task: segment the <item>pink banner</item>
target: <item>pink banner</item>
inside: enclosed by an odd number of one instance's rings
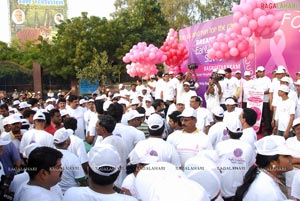
[[[249,93],[249,97],[247,101],[247,108],[251,108],[256,111],[257,115],[257,120],[253,128],[256,131],[254,132],[258,132],[259,130],[262,117],[262,109],[263,105],[264,91],[254,91],[250,90]]]

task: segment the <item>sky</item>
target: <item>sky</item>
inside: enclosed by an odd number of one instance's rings
[[[81,16],[81,12],[88,12],[89,16],[93,15],[94,16],[110,18],[109,14],[113,12],[114,12],[115,8],[114,7],[114,0],[68,0],[68,17],[70,18],[74,17]],[[9,16],[9,7],[8,0],[0,0],[0,41],[2,41],[8,43],[10,42],[10,36],[9,25],[10,21]]]

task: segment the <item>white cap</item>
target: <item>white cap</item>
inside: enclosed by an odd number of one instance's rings
[[[153,102],[152,98],[151,97],[146,95],[144,98],[144,101],[148,101]]]
[[[54,139],[54,143],[58,144],[64,142],[68,139],[71,134],[72,136],[72,134],[69,129],[61,128],[55,131],[53,139]]]
[[[187,85],[190,86],[190,83],[188,82],[184,82],[183,85]]]
[[[112,101],[108,100],[104,102],[103,105],[103,110],[106,111],[107,111],[107,110],[110,105],[111,103],[112,105]]]
[[[10,116],[3,118],[2,122],[3,126],[9,125],[9,122]]]
[[[135,181],[137,190],[140,196],[141,200],[146,201],[150,201],[154,200],[158,201],[175,200],[209,200],[208,196],[204,189],[197,183],[191,180],[187,179],[186,175],[182,171],[177,169],[174,165],[166,162],[154,162],[144,167],[138,174]]]
[[[244,76],[251,76],[251,75],[250,71],[245,71],[244,74]]]
[[[228,121],[226,126],[228,130],[234,133],[240,133],[244,132],[242,130],[242,125],[240,120],[238,119],[233,119],[229,121]]]
[[[241,72],[242,71],[238,70],[234,73],[237,74],[241,74]]]
[[[296,80],[298,81],[294,82],[295,85],[300,85],[300,80]]]
[[[14,102],[13,100],[13,105],[19,105],[20,103],[20,101],[19,100],[15,100]]]
[[[88,161],[89,165],[93,172],[94,172],[102,176],[109,176],[117,172],[120,168],[121,164],[121,160],[119,155],[117,151],[111,145],[107,144],[103,144],[92,147],[88,154]],[[108,172],[108,168],[112,170]]]
[[[66,110],[68,109],[64,109],[60,110],[60,113],[62,117],[69,114],[70,113]]]
[[[142,117],[144,116],[144,114],[140,114],[137,110],[131,110],[127,113],[126,118],[127,116],[127,121],[129,121],[135,118]]]
[[[21,119],[22,125],[22,126],[25,125],[30,125],[30,124],[29,120],[25,119]]]
[[[28,159],[31,152],[38,147],[42,146],[41,145],[37,143],[32,143],[28,145],[25,147],[23,154],[22,152],[23,157]]]
[[[285,85],[280,85],[278,89],[279,90],[284,92],[289,93],[289,87]]]
[[[286,71],[286,67],[282,65],[280,65],[276,68],[284,71]]]
[[[257,69],[257,71],[265,71],[265,68],[262,66],[258,66]]]
[[[223,69],[219,69],[218,71],[218,75],[219,74],[225,75],[225,71]]]
[[[120,89],[124,86],[121,82],[121,84],[119,84],[118,88]]]
[[[14,115],[10,115],[9,118],[9,124],[19,123],[23,122],[22,121],[19,114],[12,114]]]
[[[50,98],[46,99],[46,103],[52,102],[52,100],[53,99]]]
[[[116,93],[114,94],[112,99],[119,97],[123,97],[118,93]]]
[[[156,76],[155,75],[151,75],[150,78],[155,78]]]
[[[169,71],[169,75],[171,75],[175,73],[173,71]]]
[[[133,105],[140,104],[140,101],[136,98],[135,98],[131,101],[130,105]]]
[[[285,76],[280,79],[281,82],[285,82],[289,83],[290,81],[289,77]]]
[[[212,71],[212,72],[217,73],[218,71],[217,67],[216,69],[215,67]]]
[[[19,109],[22,109],[31,107],[33,105],[26,103],[28,102],[21,102],[19,105]]]
[[[39,111],[35,113],[33,117],[33,120],[46,120],[45,114],[42,112]]]
[[[234,100],[233,98],[227,98],[225,101],[225,105],[233,105],[237,104]]]
[[[224,117],[224,110],[221,106],[217,106],[213,108],[211,112],[216,116],[220,117]]]
[[[10,143],[11,142],[10,137],[9,135],[4,136],[0,135],[0,146],[4,146]]]
[[[295,119],[294,120],[292,126],[293,127],[294,127],[299,124],[300,124],[300,117],[299,117]]]
[[[286,72],[281,68],[276,70],[276,74],[281,74]]]
[[[91,98],[87,101],[90,102],[94,102],[94,100],[95,99]]]
[[[164,124],[164,119],[158,114],[152,114],[152,116],[151,114],[147,120],[148,128],[151,130],[159,130]]]
[[[80,99],[79,104],[81,105],[87,103],[88,101],[84,99]]]
[[[184,171],[188,178],[198,183],[206,190],[208,194],[210,199],[211,199],[215,198],[218,194],[221,188],[221,182],[220,180],[221,176],[219,171],[215,162],[204,156],[198,156],[194,157],[193,157],[187,160],[185,164]]]
[[[197,115],[196,110],[195,110],[192,108],[185,108],[183,112],[178,116],[181,117],[195,117],[196,119]]]
[[[46,106],[45,110],[48,112],[52,111],[51,110],[55,108],[52,104],[50,104]]]
[[[107,99],[107,96],[104,94],[100,95],[102,96],[98,96],[94,99],[96,100],[100,100]]]
[[[137,144],[133,150],[129,153],[130,164],[134,165],[142,163],[143,164],[150,164],[154,162],[158,162],[159,158],[158,156],[158,152],[155,150],[154,150],[152,146],[146,146],[141,144]]]
[[[288,147],[287,148],[286,142],[284,137],[276,135],[271,135],[262,138],[256,142],[255,143],[256,149],[258,154],[265,155],[265,156],[282,155],[288,155],[295,156],[300,154],[295,153],[295,150],[293,150]]]

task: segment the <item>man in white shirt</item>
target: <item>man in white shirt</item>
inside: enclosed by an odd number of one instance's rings
[[[284,85],[280,85],[278,92],[278,94],[281,98],[281,99],[276,107],[276,111],[274,121],[275,119],[275,127],[273,131],[275,133],[286,138],[291,137],[293,136],[292,129],[292,124],[295,117],[295,109],[296,107],[294,101],[290,100],[288,96],[289,90],[290,90],[288,86]]]
[[[63,201],[70,201],[93,200],[120,201],[136,201],[138,200],[127,195],[116,193],[113,188],[115,180],[116,180],[120,172],[121,165],[121,161],[120,157],[118,153],[111,145],[106,144],[91,148],[89,155],[89,175],[90,181],[88,187],[75,187],[71,188],[65,193]]]
[[[270,89],[271,84],[271,80],[269,77],[265,76],[265,69],[263,66],[259,66],[258,68],[257,66],[257,79],[254,80],[254,89],[258,91],[263,91],[264,93],[263,103],[262,114],[262,118],[261,125],[263,123],[265,131],[264,136],[271,134],[272,130],[271,122],[272,116],[271,117],[270,103],[272,103],[271,96],[271,87]],[[262,127],[262,125],[261,127],[260,125],[260,130]]]
[[[161,96],[163,100],[165,103],[169,100],[173,100],[174,102],[175,92],[175,88],[174,83],[170,81],[168,73],[165,73],[163,76],[164,82],[162,87]]]
[[[200,150],[212,149],[212,146],[210,142],[208,137],[199,129],[198,130],[196,126],[197,120],[197,112],[192,108],[188,108],[183,111],[184,112],[180,115],[183,128],[182,130],[178,130],[173,132],[173,133],[168,136],[167,141],[173,145],[174,145],[180,157],[181,165],[183,167],[186,161],[186,160],[194,156],[198,153],[202,151]]]
[[[254,87],[254,80],[251,79],[251,75],[250,71],[245,71],[244,74],[244,78],[242,84],[242,108],[246,108],[247,104],[247,101],[249,97],[249,90],[253,89]]]
[[[42,112],[38,111],[34,116],[33,118],[34,122],[34,129],[28,130],[30,131],[25,132],[21,140],[20,147],[20,153],[23,153],[25,149],[25,147],[32,143],[37,143],[41,145],[41,146],[54,147],[53,142],[53,135],[52,135],[44,130],[46,122],[46,118],[44,114]]]
[[[242,109],[237,107],[236,108],[236,103],[237,104],[233,98],[230,97],[225,100],[226,109],[227,109],[224,113],[224,115],[223,122],[227,124],[231,123],[229,122],[234,120],[236,119],[239,119],[239,115],[242,113]]]
[[[68,150],[69,144],[70,146],[71,141],[69,136],[72,135],[72,131],[70,131],[64,128],[62,128],[57,130],[54,134],[54,144],[55,146],[63,155],[61,162],[63,168],[63,172],[59,184],[63,193],[68,189],[72,187],[79,186],[86,186],[87,184],[87,179],[85,175],[84,171],[81,165],[79,158],[74,154]]]
[[[197,96],[196,92],[191,90],[190,89],[190,83],[188,82],[184,82],[183,85],[183,91],[180,95],[180,97],[177,97],[177,102],[181,102],[185,104],[185,108],[186,108],[190,107],[190,103],[189,102],[191,98],[191,97],[196,96]]]
[[[300,117],[300,79],[295,82],[294,83],[297,95],[297,101],[295,114],[295,118],[296,118]],[[299,74],[300,76],[300,73]]]
[[[229,133],[230,139],[217,143],[216,150],[220,158],[217,165],[221,173],[221,191],[222,197],[226,200],[230,200],[235,194],[237,187],[243,184],[243,180],[244,176],[250,167],[254,164],[256,155],[255,152],[249,144],[238,139],[242,136],[242,127],[241,123],[238,118],[228,123],[227,128]]]
[[[257,140],[257,135],[253,128],[253,126],[256,122],[257,118],[257,114],[254,109],[248,108],[244,108],[240,116],[239,120],[240,120],[242,124],[243,132],[242,137],[241,135],[240,140],[250,144],[254,151],[255,147],[255,143]]]
[[[22,186],[20,190],[15,196],[14,200],[17,201],[29,201],[27,200],[38,201],[42,200],[47,201],[57,201],[61,200],[58,195],[49,190],[50,188],[57,184],[61,179],[62,172],[63,170],[61,165],[62,153],[55,149],[48,147],[38,147],[31,152],[29,156],[27,168],[27,172],[29,175],[30,179],[28,183]]]
[[[224,112],[223,108],[220,106],[218,106],[212,109],[213,117],[213,118],[215,122],[209,129],[208,134],[208,136],[213,147],[214,149],[218,143],[225,140],[229,139],[229,137],[227,129],[227,125],[223,122]]]
[[[83,108],[79,106],[78,97],[75,95],[70,95],[68,99],[69,103],[69,107],[67,108],[68,114],[69,112],[70,117],[73,117],[77,119],[77,128],[75,132],[75,135],[79,137],[84,140],[86,136],[85,135],[85,129],[84,114],[84,110]]]

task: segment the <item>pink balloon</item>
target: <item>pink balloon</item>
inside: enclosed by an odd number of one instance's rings
[[[271,33],[271,29],[268,27],[266,27],[261,34],[262,37],[266,37],[267,36]]]
[[[251,30],[247,27],[243,27],[241,31],[242,35],[246,37],[250,37],[252,34]]]
[[[236,42],[234,40],[230,40],[228,43],[228,46],[231,50],[231,48],[236,47]]]
[[[257,28],[257,24],[256,20],[253,20],[253,19],[249,21],[248,27],[253,31]]]
[[[268,21],[266,16],[262,16],[260,17],[259,17],[258,21],[258,25],[261,27],[265,27],[267,25]]]
[[[267,25],[269,25],[269,26],[273,24],[275,20],[275,16],[271,14],[270,14],[268,15],[267,16]]]
[[[255,57],[254,53],[250,53],[247,57],[248,60],[253,60]]]
[[[235,34],[236,33],[240,33],[241,29],[242,26],[238,23],[234,23],[232,27],[232,28]]]
[[[250,5],[249,4],[245,4],[243,5],[242,6],[242,10],[244,14],[249,15],[250,14],[252,10]]]
[[[248,24],[248,20],[246,16],[242,17],[239,19],[239,24],[242,26],[247,26]]]
[[[281,22],[279,21],[275,21],[273,25],[271,26],[271,30],[272,32],[276,32],[280,27],[281,26]]]
[[[238,56],[239,52],[239,50],[237,48],[233,47],[230,49],[230,55],[234,57]]]
[[[208,56],[210,59],[214,59],[215,57],[215,53],[214,49],[209,49],[208,52]]]
[[[221,42],[220,46],[220,50],[223,52],[229,51],[227,50],[229,49],[226,43],[225,42]]]
[[[259,8],[255,8],[253,11],[253,18],[257,20],[259,19],[259,16],[260,18],[263,14],[263,10],[262,9],[258,7]]]
[[[215,42],[213,45],[213,47],[215,50],[219,50],[220,49],[220,45],[219,42]]]
[[[244,41],[244,42],[238,44],[238,50],[242,52],[243,51],[245,51],[248,47],[248,43]]]
[[[234,12],[233,16],[233,20],[234,22],[238,22],[241,17],[243,16],[241,12],[239,11],[235,11],[237,12]]]
[[[224,33],[219,33],[217,37],[217,41],[220,42],[224,41],[224,35],[225,37]]]
[[[283,14],[285,14],[281,11],[277,11],[275,14],[275,16],[276,20],[281,21],[283,18]]]
[[[218,50],[216,53],[216,58],[218,59],[222,59],[223,58],[223,54],[222,51]]]

